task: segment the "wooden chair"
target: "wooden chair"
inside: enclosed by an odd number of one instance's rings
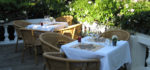
[[[36,40],[33,34],[33,30],[22,28],[21,27],[20,32],[24,43],[24,47],[22,55],[22,62],[24,62],[24,56],[25,50],[30,49],[28,48],[33,48],[35,53],[35,62],[37,65],[37,47],[36,47],[38,43],[36,43]]]
[[[39,38],[40,39],[43,51],[44,52],[59,52],[60,50],[60,45],[74,41],[74,40],[66,36],[62,35],[58,33],[51,32],[47,32],[42,34],[41,34]],[[44,66],[44,70],[45,70],[45,64]]]
[[[59,52],[60,51],[60,47],[58,47],[62,44],[68,43],[74,41],[74,40],[66,36],[62,35],[58,33],[51,32],[48,32],[41,34],[39,38],[40,39],[43,51],[44,52],[57,52],[55,51]]]
[[[19,41],[22,37],[19,29],[23,27],[27,27],[26,26],[31,24],[31,23],[21,20],[17,20],[13,22],[13,24],[15,28],[17,35],[16,48],[15,52],[16,51],[17,52],[18,43],[18,39]]]
[[[49,31],[47,31],[35,30],[33,30],[33,35],[36,41],[36,44],[37,42],[40,46],[41,44],[41,43],[39,39],[40,34],[47,32]]]
[[[73,17],[71,16],[60,16],[62,17],[57,17],[56,20],[58,22],[68,22],[69,25],[73,25],[72,24]]]
[[[15,20],[14,22],[14,26],[15,25],[22,27],[26,27],[28,25],[33,24],[23,20]]]
[[[99,59],[94,59],[80,60],[67,59],[64,53],[56,52],[47,52],[43,54],[43,55],[46,60],[46,66],[47,66],[49,70],[99,70],[100,66],[100,62]]]
[[[106,38],[110,38],[111,39],[113,35],[117,35],[118,36],[118,40],[127,40],[125,41],[129,40],[130,35],[129,32],[122,30],[111,30],[107,31],[103,33],[102,34],[101,36]]]
[[[39,38],[40,34],[47,32],[48,31],[35,30],[33,30],[33,34],[35,35],[33,35],[35,39],[35,44],[36,42],[38,54],[40,54],[40,56],[43,52],[41,43]]]
[[[81,24],[77,24],[71,25],[63,29],[60,29],[59,31],[62,35],[70,33],[68,34],[71,34],[71,38],[73,39],[77,39],[77,36],[79,36],[81,32],[82,28],[81,30],[82,26],[82,24],[80,23]]]

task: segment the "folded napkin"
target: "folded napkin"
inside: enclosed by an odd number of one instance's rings
[[[87,41],[94,42],[105,42],[105,39],[107,39],[102,37],[98,38],[94,38],[92,37],[87,39],[89,40]]]
[[[44,26],[38,25],[29,25],[25,28],[30,29],[32,29],[45,31],[49,31],[53,32],[55,28],[55,26],[51,26],[43,25]]]
[[[30,29],[35,29],[39,27],[41,27],[41,25],[38,25],[32,24],[30,25],[29,25],[25,28]]]
[[[38,30],[48,31],[53,32],[55,28],[54,26],[42,26],[38,28],[40,29]]]
[[[72,46],[72,48],[76,48],[81,49],[92,51],[96,51],[104,47],[104,46],[93,44],[81,43],[79,44],[75,44],[77,45]]]
[[[55,22],[47,21],[42,21],[42,23],[44,23],[46,25],[51,25],[55,24]]]

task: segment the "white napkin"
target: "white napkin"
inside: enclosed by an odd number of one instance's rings
[[[34,29],[38,30],[49,31],[53,32],[55,28],[54,26],[50,26],[42,25],[44,26],[38,25],[29,25],[25,28],[30,29]]]

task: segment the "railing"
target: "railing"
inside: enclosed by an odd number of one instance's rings
[[[12,22],[6,23],[0,23],[0,39],[4,38],[4,40],[0,40],[0,45],[14,44],[15,44],[17,39],[17,35],[15,30],[13,26],[13,20]],[[43,18],[39,18],[37,19],[27,19],[26,21],[34,24],[39,23],[44,20]],[[20,43],[23,43],[23,41],[21,40],[17,41]],[[4,31],[4,35],[3,33]],[[2,29],[1,30],[1,28],[2,28]],[[4,36],[4,37],[3,38],[3,36]],[[13,39],[13,37],[14,37],[14,38]]]
[[[147,48],[150,48],[150,36],[139,33],[135,33],[137,34],[131,36],[129,41],[130,45],[131,53],[132,60],[132,64],[130,65],[128,66],[130,66],[129,70],[150,70],[150,49]]]
[[[12,44],[16,43],[17,37],[16,32],[13,26],[13,22],[8,22],[10,23],[4,23],[2,24],[1,22],[0,27],[1,27],[0,30],[1,31],[0,34],[0,45],[6,45],[4,44],[8,45],[6,44]],[[18,41],[21,43],[22,43],[22,41]]]
[[[143,45],[144,45],[147,50],[146,54],[147,54],[146,60],[144,61],[146,61],[146,65],[144,66],[149,67],[150,67],[150,36],[143,34],[138,34],[137,39],[138,37],[138,42]],[[149,70],[150,70],[150,69],[149,68]]]

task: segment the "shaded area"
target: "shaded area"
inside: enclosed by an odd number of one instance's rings
[[[129,17],[128,18],[129,19],[124,19],[122,22],[122,28],[125,29],[129,29],[139,32],[146,34],[149,34],[150,36],[150,29],[149,31],[150,25],[150,11],[143,11],[141,12],[137,12],[133,15]],[[124,16],[123,18],[127,18],[128,17]]]
[[[7,30],[9,37],[8,35],[9,40],[14,40],[15,36],[14,35],[15,30],[13,25],[8,25]]]
[[[67,11],[68,9],[64,6],[67,4],[67,0],[0,0],[0,20],[4,20],[4,22],[8,22],[13,20],[24,19],[38,18],[42,18],[46,15],[48,15],[56,17],[60,16],[62,13],[63,12]]]
[[[42,55],[39,55],[38,59],[39,57],[38,64],[38,65],[35,64],[34,59],[34,54],[31,54],[30,56],[29,51],[26,51],[24,59],[25,59],[24,62],[25,63],[21,63],[22,52],[23,48],[23,44],[19,44],[18,51],[19,52],[15,53],[15,44],[11,44],[13,45],[2,45],[4,46],[0,45],[0,54],[1,52],[0,61],[0,70],[43,70],[43,64],[44,66]]]
[[[2,26],[0,26],[0,41],[4,41],[5,37],[4,34],[5,30],[4,32],[4,27]]]

